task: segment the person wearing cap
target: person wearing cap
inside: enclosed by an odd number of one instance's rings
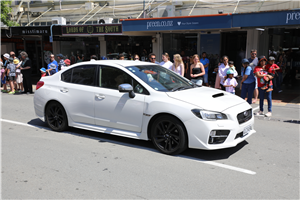
[[[232,69],[228,69],[226,73],[228,78],[225,80],[223,86],[225,87],[226,91],[232,94],[235,94],[235,88],[238,84],[235,78],[234,77],[234,73],[235,73]]]
[[[275,65],[275,58],[272,56],[269,57],[269,62],[266,66],[266,71],[267,69],[269,78],[273,79],[273,80],[275,83],[275,79],[274,78],[277,73],[276,71],[281,69],[280,68],[276,63]],[[274,89],[269,89],[269,91],[272,90]],[[269,82],[271,82],[270,80]],[[267,87],[266,89],[268,89]]]
[[[64,60],[65,66],[62,66],[61,70],[63,70],[70,66],[71,62],[69,59],[66,59]]]
[[[257,115],[269,117],[272,116],[272,91],[268,92],[265,91],[267,90],[263,90],[260,88],[264,87],[266,77],[264,76],[268,76],[268,72],[266,71],[266,67],[267,59],[263,56],[262,55],[259,59],[258,67],[257,65],[254,69],[254,73],[257,79],[259,94],[260,103],[259,104],[259,112],[255,114]],[[263,109],[265,93],[266,94],[267,94],[268,109],[268,113],[264,114],[263,112],[264,108]],[[270,86],[271,88],[274,86]]]
[[[45,68],[41,68],[40,70],[41,74],[41,77],[45,77],[46,75],[46,69]]]
[[[58,60],[59,58],[58,69],[57,67],[58,71],[62,70],[60,69],[65,66],[64,57],[61,53],[59,54],[57,54]]]
[[[8,77],[7,74],[7,68],[8,60],[10,57],[8,53],[5,53],[3,56],[5,61],[4,61],[3,65],[4,71],[2,74],[1,81],[3,85],[3,90],[0,91],[4,93],[8,92],[7,87],[7,83],[9,83]]]
[[[245,99],[247,94],[248,94],[247,98],[247,102],[250,104],[252,104],[252,98],[255,87],[255,79],[252,68],[249,64],[249,60],[245,58],[245,59],[242,60],[242,65],[244,68],[243,72],[243,76],[241,82],[240,88],[241,92],[241,98]]]
[[[48,65],[47,66],[47,70],[46,70],[49,75],[56,74],[54,73],[58,72],[58,64],[56,60],[55,61],[55,57],[54,54],[51,54],[50,57],[50,61]]]
[[[7,69],[7,74],[9,78],[10,91],[11,90],[8,94],[15,94],[16,77],[16,67],[14,63],[12,62],[14,61],[12,57],[11,56],[8,60]]]
[[[20,69],[21,61],[20,63],[19,59],[15,58],[13,62],[15,64],[16,68],[16,81],[17,87],[15,88],[17,88],[16,92],[22,92],[23,90],[23,76]]]
[[[49,65],[47,70],[46,71],[47,75],[50,76],[56,73],[57,66],[53,63]]]
[[[274,65],[275,59],[273,56],[270,56],[269,59],[269,64],[266,65],[266,68],[265,68],[268,73],[267,76],[264,77],[265,81],[265,83],[263,87],[261,87],[262,90],[266,90],[266,92],[268,92],[273,91],[272,87],[269,87],[273,85],[271,78],[272,80],[275,76],[276,70],[277,70],[281,69],[275,64]]]

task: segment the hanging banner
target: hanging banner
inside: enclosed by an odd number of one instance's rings
[[[97,35],[116,34],[122,34],[122,24],[111,24],[107,25],[78,25],[64,26],[60,27],[62,28],[62,35]]]

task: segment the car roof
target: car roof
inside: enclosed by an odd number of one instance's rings
[[[158,65],[150,62],[140,61],[124,60],[95,60],[97,61],[92,61],[80,62],[80,64],[93,64],[112,65],[117,66],[115,65],[126,67],[137,65]]]

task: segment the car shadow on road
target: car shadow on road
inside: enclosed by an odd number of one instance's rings
[[[104,133],[86,130],[71,127],[66,131],[60,133],[65,134],[69,134],[80,137],[83,137],[99,141],[99,143],[107,142],[109,143],[121,145],[133,148],[141,149],[157,153],[161,153],[155,149],[151,141],[140,140],[123,137],[119,136],[111,135]],[[212,161],[226,159],[240,150],[249,143],[247,141],[243,141],[243,142],[239,144],[235,147],[225,149],[215,150],[206,150],[192,149],[188,149],[179,155],[176,156],[183,157],[187,159],[190,159],[202,161],[204,160],[208,161]],[[38,127],[39,128],[52,131],[47,125],[48,124],[37,118],[28,122],[29,125]]]

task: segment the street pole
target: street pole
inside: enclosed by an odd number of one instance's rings
[[[143,0],[143,18],[145,18],[145,0]]]

